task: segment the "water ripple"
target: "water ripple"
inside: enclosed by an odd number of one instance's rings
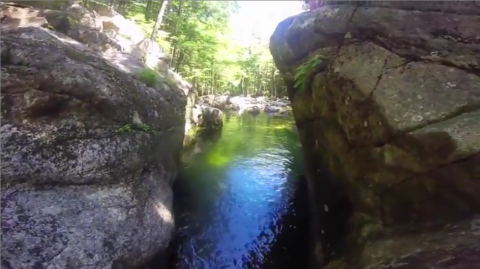
[[[194,154],[188,153],[188,161],[175,186],[175,206],[177,229],[176,234],[173,267],[181,269],[193,268],[197,269],[238,268],[268,268],[287,268],[285,264],[275,264],[275,260],[281,260],[275,253],[281,234],[290,233],[299,236],[295,229],[302,223],[298,221],[297,212],[304,210],[295,208],[295,195],[298,190],[297,178],[300,171],[298,138],[290,129],[291,121],[261,117],[255,118],[231,118],[226,122],[220,139],[204,149],[201,144],[197,145]],[[280,244],[289,244],[293,242],[284,242]]]

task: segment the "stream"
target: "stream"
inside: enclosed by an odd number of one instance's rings
[[[174,204],[176,231],[170,249],[171,255],[169,268],[184,269],[262,268],[306,268],[308,257],[308,227],[306,182],[298,178],[302,173],[302,163],[299,139],[293,127],[293,119],[273,117],[261,114],[257,116],[244,115],[239,117],[232,115],[225,115],[223,131],[200,137],[199,142],[184,152],[183,159],[184,166],[174,186],[175,199]]]

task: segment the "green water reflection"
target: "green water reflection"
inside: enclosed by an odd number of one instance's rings
[[[221,133],[206,135],[200,138],[200,142],[189,148],[183,155],[185,166],[175,185],[175,206],[177,230],[174,245],[175,251],[174,268],[274,268],[288,268],[284,261],[285,251],[298,256],[292,248],[301,243],[303,248],[306,241],[304,212],[306,195],[303,193],[299,203],[299,176],[302,172],[302,166],[299,141],[291,118],[279,118],[262,115],[254,117],[247,115],[241,116],[227,115],[224,120],[224,127]]]

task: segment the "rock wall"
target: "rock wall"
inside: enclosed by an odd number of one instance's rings
[[[276,64],[288,86],[289,95],[307,162],[307,175],[311,197],[311,209],[314,216],[312,232],[315,240],[312,252],[315,257],[312,263],[351,268],[477,268],[480,264],[480,239],[478,214],[480,210],[480,9],[478,2],[415,2],[386,1],[362,2],[338,1],[334,4],[328,4],[317,10],[288,18],[279,24],[270,41],[270,49]],[[303,81],[294,79],[301,69],[304,73]]]
[[[178,80],[168,79],[167,74],[159,74],[159,81],[154,89],[138,79],[138,71],[145,67],[139,59],[114,47],[107,48],[101,45],[112,40],[94,26],[99,24],[95,13],[74,4],[61,10],[52,10],[32,8],[19,4],[2,3],[1,72],[1,186],[2,268],[18,269],[43,268],[137,268],[168,245],[174,225],[171,209],[172,199],[171,183],[176,176],[184,134],[185,121],[186,89]],[[101,46],[87,46],[95,43]]]

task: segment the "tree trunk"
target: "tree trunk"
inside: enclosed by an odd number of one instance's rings
[[[129,3],[129,1],[112,1],[113,8],[115,9],[115,7],[116,7],[119,13],[125,16],[127,12],[127,7]]]
[[[147,3],[145,11],[145,19],[146,21],[150,21],[151,17],[152,9],[153,0],[148,0]]]
[[[260,93],[261,95],[261,87],[262,83],[261,85],[262,69],[261,64],[258,64],[257,71],[257,78],[256,76],[257,82],[257,88],[255,92],[254,90],[254,95],[256,95]]]
[[[164,0],[161,5],[157,18],[153,27],[153,28],[150,39],[153,41],[155,41],[156,40],[160,25],[161,25],[166,9],[168,2],[168,0]]]
[[[172,47],[172,51],[171,55],[172,55],[170,62],[170,66],[172,66],[172,68],[175,64],[175,58],[178,51],[177,44],[177,43],[175,40],[171,40]],[[176,15],[178,16],[180,15],[182,11],[182,7],[183,3],[181,0],[179,3],[178,1],[178,7],[176,10]],[[172,28],[173,26],[173,30],[170,32],[172,32],[170,36],[176,36],[177,32],[177,24],[178,23],[174,22]]]
[[[272,96],[276,97],[276,91],[275,87],[276,83],[275,76],[275,69],[274,65],[269,65],[271,69],[271,75],[270,79],[271,81],[271,91],[270,95],[274,95]]]
[[[184,53],[181,51],[179,51],[178,56],[177,62],[175,64],[174,68],[175,72],[179,73],[180,72],[179,68],[180,70],[181,64],[182,64],[184,59],[185,53]]]
[[[214,67],[212,63],[211,68],[210,78],[211,82],[210,81],[211,85],[211,88],[212,94],[216,95],[215,94],[214,76],[215,74],[214,70]]]
[[[175,65],[175,60],[177,52],[177,50],[176,46],[173,46],[171,54],[170,62],[169,66],[173,66],[172,67]]]

